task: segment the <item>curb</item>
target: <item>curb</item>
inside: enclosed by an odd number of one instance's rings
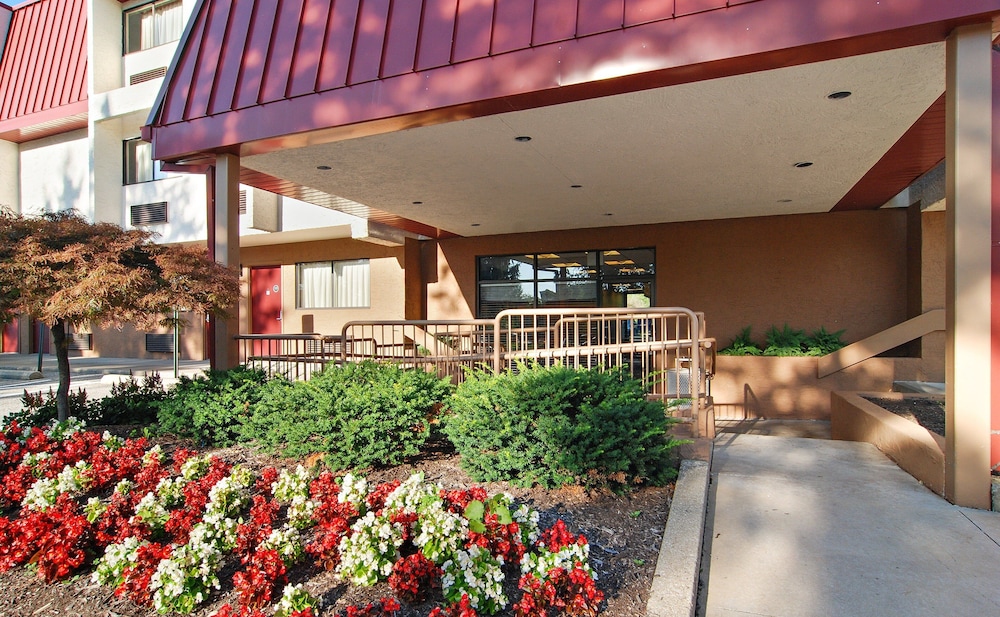
[[[646,610],[647,617],[691,617],[695,615],[706,512],[711,464],[707,460],[684,460],[681,464],[658,558]]]
[[[42,379],[43,375],[41,372],[28,370],[0,369],[0,379],[15,380],[21,381]]]

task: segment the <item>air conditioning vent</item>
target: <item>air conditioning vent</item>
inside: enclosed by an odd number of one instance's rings
[[[172,333],[161,334],[147,333],[145,336],[145,346],[147,352],[158,353],[174,353],[174,339]]]
[[[67,336],[67,348],[70,350],[93,350],[92,334],[88,333],[69,333]]]
[[[156,203],[134,205],[130,207],[130,218],[132,226],[156,224],[166,223],[168,221],[167,214],[167,202],[160,202]]]
[[[247,190],[239,190],[239,199],[238,212],[240,215],[247,214]]]
[[[166,76],[167,67],[160,67],[158,68],[131,75],[129,78],[129,84],[134,85]]]

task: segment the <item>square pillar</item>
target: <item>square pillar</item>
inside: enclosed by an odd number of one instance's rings
[[[214,200],[208,205],[212,210],[209,223],[212,227],[209,234],[209,239],[215,260],[219,263],[232,268],[238,268],[240,263],[239,238],[239,184],[240,162],[238,155],[226,154],[218,154],[216,160],[214,179]],[[214,320],[213,335],[212,368],[219,370],[233,368],[239,364],[239,355],[238,344],[233,337],[239,333],[238,305],[230,308],[231,313],[229,317]]]
[[[946,192],[947,198],[946,315],[946,419],[945,496],[956,505],[986,509],[990,508],[991,354],[991,251],[993,112],[992,83],[992,28],[990,23],[960,27],[950,34],[946,47]]]

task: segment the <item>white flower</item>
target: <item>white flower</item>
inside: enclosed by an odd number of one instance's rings
[[[359,512],[362,511],[364,500],[368,491],[368,484],[366,479],[362,477],[356,477],[352,474],[348,472],[341,480],[341,489],[338,498],[338,503],[351,503]]]

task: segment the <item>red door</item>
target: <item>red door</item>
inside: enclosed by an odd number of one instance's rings
[[[18,330],[18,320],[14,319],[12,322],[4,325],[2,331],[2,339],[0,339],[0,351],[5,352],[18,352],[19,343]]]
[[[251,334],[280,334],[282,330],[281,321],[282,317],[281,270],[280,266],[270,266],[266,267],[253,267],[250,271],[251,324]],[[268,346],[267,341],[255,341],[253,354],[258,355],[280,353],[280,345],[274,344]]]

